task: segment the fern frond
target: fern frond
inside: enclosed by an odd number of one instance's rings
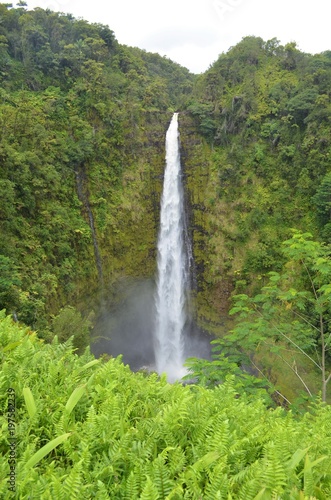
[[[206,446],[210,451],[214,450],[218,451],[220,455],[227,454],[230,444],[229,423],[227,419],[225,420],[223,416],[210,420],[209,428],[207,432],[206,441]]]
[[[69,475],[65,480],[63,486],[68,499],[69,497],[71,500],[75,500],[79,498],[79,495],[82,490],[81,474],[83,466],[83,460],[82,460],[75,464]]]
[[[31,486],[31,494],[33,494],[34,498],[38,498],[42,499],[45,495],[45,492],[47,495],[47,485],[43,484],[43,481],[40,480],[40,477],[38,481],[37,481],[32,485]]]
[[[184,471],[185,467],[187,464],[187,458],[183,450],[179,447],[175,448],[170,449],[172,450],[168,450],[167,458],[167,466],[169,470],[170,477],[176,478],[179,475]],[[164,453],[163,451],[162,454]]]
[[[133,471],[131,471],[125,485],[125,494],[124,499],[127,500],[135,500],[139,497],[140,484],[137,477]]]
[[[84,430],[86,438],[89,441],[93,441],[99,433],[99,430],[97,426],[97,415],[94,407],[93,405],[89,408],[85,422],[85,428]]]
[[[282,493],[287,481],[287,477],[284,468],[284,466],[281,455],[279,455],[280,451],[279,449],[277,450],[273,442],[270,442],[266,447],[264,460],[262,462],[262,466],[263,470],[262,479],[261,483],[274,495],[279,495]]]
[[[66,500],[66,493],[63,486],[62,479],[57,476],[53,474],[49,485],[48,486],[49,494],[50,494],[49,498],[51,499]]]
[[[141,494],[139,498],[139,500],[159,500],[160,498],[158,491],[156,487],[153,483],[151,479],[152,478],[147,477],[147,479],[145,485]]]
[[[174,481],[170,479],[169,469],[165,463],[165,456],[160,455],[152,462],[151,473],[153,482],[157,489],[159,495],[161,499],[165,499],[171,491],[175,485]]]
[[[228,475],[224,473],[224,464],[217,464],[213,471],[209,476],[209,482],[206,487],[204,493],[203,498],[206,500],[223,499],[227,499],[228,490],[229,488],[228,479]]]
[[[101,481],[99,480],[96,482],[97,490],[95,494],[95,499],[98,500],[107,500],[110,498],[109,493],[107,489],[105,484]],[[95,489],[95,485],[93,485],[94,491]]]
[[[237,498],[241,500],[254,500],[254,499],[260,492],[262,488],[261,487],[263,483],[261,483],[261,478],[259,477],[254,477],[248,481],[244,483],[243,487],[241,488]],[[264,491],[264,496],[265,494],[264,500],[271,500],[271,495],[268,491]]]

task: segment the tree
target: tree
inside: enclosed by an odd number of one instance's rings
[[[254,351],[262,344],[266,346],[286,363],[300,380],[309,395],[313,395],[303,374],[299,373],[296,360],[298,354],[303,355],[313,368],[320,372],[322,399],[325,403],[327,395],[327,385],[331,378],[331,373],[329,352],[331,347],[331,332],[330,328],[331,310],[331,255],[330,248],[312,239],[311,234],[294,231],[292,238],[284,242],[283,253],[287,260],[282,272],[269,272],[269,281],[262,289],[260,293],[251,298],[245,294],[235,295],[234,300],[234,306],[229,314],[238,315],[238,322],[232,333],[227,336],[229,342],[253,356]],[[284,347],[292,350],[292,357],[291,361],[284,356]]]
[[[299,92],[287,102],[287,108],[289,112],[294,118],[297,123],[303,125],[304,121],[307,117],[311,110],[313,110],[318,97],[318,90],[315,88],[308,88]]]
[[[81,313],[71,306],[66,306],[60,310],[59,314],[53,318],[52,325],[52,329],[60,342],[65,342],[72,336],[74,337],[73,344],[75,348],[83,350],[89,341],[89,336],[92,325],[93,313],[90,313],[86,319],[82,317]]]
[[[19,275],[17,267],[10,258],[0,254],[0,309],[6,308],[8,312],[14,312],[19,305],[19,297],[21,281]]]
[[[322,224],[325,225],[331,221],[331,172],[326,174],[316,192],[315,196],[313,197],[313,201],[316,205],[317,213]]]

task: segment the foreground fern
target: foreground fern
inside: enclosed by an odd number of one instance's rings
[[[279,409],[267,410],[261,400],[250,404],[243,396],[237,398],[231,379],[214,390],[193,386],[169,385],[163,377],[133,373],[116,358],[105,363],[95,360],[87,351],[81,358],[75,355],[70,344],[44,345],[35,334],[23,329],[2,314],[0,320],[1,404],[5,411],[8,406],[8,388],[14,388],[16,396],[16,492],[8,491],[10,441],[6,410],[1,417],[2,435],[0,441],[0,497],[26,499],[147,499],[155,500],[204,499],[326,499],[331,498],[331,465],[329,457],[331,448],[330,407],[319,405],[299,420]]]

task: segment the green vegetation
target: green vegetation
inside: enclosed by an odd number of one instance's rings
[[[330,419],[331,407],[316,403],[309,412],[297,419],[282,409],[268,410],[259,398],[236,393],[231,376],[224,384],[212,390],[197,386],[172,385],[154,375],[134,374],[118,359],[96,360],[87,352],[81,356],[74,355],[70,342],[59,344],[56,337],[51,345],[41,342],[35,334],[20,327],[2,314],[0,324],[0,351],[2,366],[1,389],[1,405],[6,408],[8,389],[14,389],[16,397],[15,423],[17,460],[16,498],[42,498],[155,499],[233,498],[246,500],[279,498],[288,499],[312,498],[329,499],[331,492],[331,468],[329,453],[331,444]],[[4,414],[1,419],[0,496],[5,499],[14,497],[7,489],[9,447],[7,421]]]
[[[331,51],[312,56],[299,51],[293,43],[282,47],[276,39],[265,41],[256,37],[247,37],[217,60],[207,72],[197,77],[186,113],[182,117],[181,134],[189,204],[191,213],[191,227],[194,254],[198,272],[197,318],[200,325],[217,336],[236,339],[232,344],[239,348],[241,323],[236,326],[236,316],[229,317],[234,295],[259,296],[261,289],[269,285],[269,272],[282,273],[287,258],[282,249],[284,241],[290,238],[292,228],[311,233],[316,244],[330,245],[330,199],[331,109],[330,94],[327,82],[331,81]],[[266,348],[254,357],[256,375],[260,370],[292,402],[303,386],[294,372],[288,368]],[[299,372],[309,372],[311,392],[316,393],[321,387],[311,361],[296,356]],[[326,366],[330,368],[330,352],[325,352]],[[311,317],[311,307],[306,302],[306,315]],[[222,344],[223,355],[231,347]],[[260,331],[262,338],[268,333]],[[260,344],[257,339],[253,349]],[[288,316],[289,326],[293,320]],[[325,285],[330,278],[325,276]]]
[[[194,360],[190,362],[191,371],[200,381],[208,384],[219,383],[230,373],[236,376],[240,387],[243,383],[246,391],[268,385],[271,393],[276,390],[270,383],[275,384],[282,392],[275,392],[284,399],[280,403],[291,403],[304,390],[310,398],[321,392],[323,402],[327,400],[327,387],[331,377],[331,369],[329,355],[331,338],[330,331],[330,293],[331,265],[330,248],[311,239],[311,234],[294,231],[292,238],[284,242],[283,253],[286,261],[281,272],[272,272],[268,274],[269,280],[257,295],[250,297],[245,293],[233,296],[234,305],[230,311],[231,315],[239,316],[235,327],[229,333],[213,342],[218,353],[215,361]],[[260,372],[261,378],[252,377],[247,371]],[[284,376],[290,377],[291,382],[284,383]]]
[[[257,292],[267,279],[267,272],[281,269],[283,258],[281,252],[282,242],[290,236],[289,228],[293,227],[313,233],[314,237],[329,243],[329,191],[331,109],[330,94],[327,82],[331,79],[331,51],[312,56],[301,52],[292,43],[282,47],[276,39],[265,42],[261,38],[246,37],[237,45],[221,56],[206,73],[197,78],[188,108],[194,123],[187,117],[182,129],[198,128],[199,132],[192,141],[192,133],[183,144],[189,177],[189,189],[192,194],[194,247],[197,260],[202,263],[200,308],[202,322],[204,316],[209,321],[220,315],[220,298],[226,301],[235,287],[246,292]],[[206,144],[202,147],[199,135],[205,138]],[[212,307],[207,310],[207,300]]]
[[[300,374],[296,360],[297,355],[305,356],[305,364],[320,371],[320,387],[323,401],[326,401],[327,385],[331,378],[331,373],[327,357],[330,349],[331,338],[329,329],[330,317],[330,291],[331,265],[330,250],[317,242],[311,241],[311,235],[295,232],[292,238],[284,242],[285,247],[283,252],[287,259],[283,273],[273,272],[269,274],[269,283],[262,288],[261,293],[251,299],[245,294],[234,297],[234,306],[230,313],[239,313],[242,320],[237,325],[231,340],[252,353],[265,343],[269,351],[278,355],[299,379],[310,397],[312,393],[304,379],[305,375]]]
[[[331,131],[331,51],[315,55],[301,53],[293,42],[282,47],[278,41],[248,36],[222,56],[204,74],[196,76],[166,58],[118,43],[111,28],[38,8],[30,12],[23,1],[16,8],[0,3],[0,305],[13,319],[1,317],[1,399],[6,406],[6,390],[12,386],[17,394],[18,498],[185,498],[269,499],[331,498],[329,410],[331,361],[330,357]],[[192,291],[197,325],[215,334],[215,361],[193,360],[189,363],[197,384],[190,386],[170,385],[155,375],[133,374],[119,360],[95,361],[85,349],[99,311],[115,303],[116,289],[125,297],[125,283],[154,277],[166,129],[173,111],[180,110],[179,120],[188,227],[192,239],[197,287]],[[7,459],[1,461],[1,496],[6,495]],[[2,455],[8,454],[8,437],[3,419]],[[278,407],[292,408],[296,416]]]
[[[1,306],[25,323],[46,333],[53,315],[68,304],[81,310],[88,316],[97,309],[102,295],[111,296],[111,285],[124,275],[149,277],[154,272],[158,209],[164,153],[164,134],[173,109],[184,104],[186,94],[192,89],[192,75],[185,69],[163,57],[118,44],[112,31],[106,26],[75,19],[71,16],[37,8],[31,12],[22,7],[14,9],[0,3],[0,85],[0,120],[2,133],[0,137],[0,232]]]

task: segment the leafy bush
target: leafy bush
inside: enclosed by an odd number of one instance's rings
[[[60,310],[59,314],[52,319],[52,331],[58,338],[61,343],[66,341],[73,336],[73,345],[78,349],[84,349],[88,345],[92,326],[93,312],[86,318],[82,317],[81,313],[71,306],[66,306]]]

